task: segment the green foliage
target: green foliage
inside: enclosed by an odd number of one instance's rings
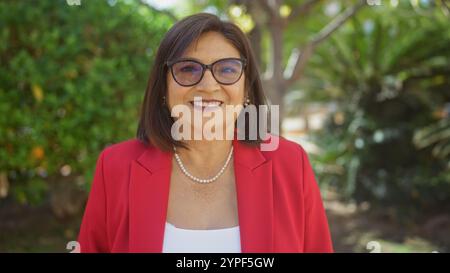
[[[418,130],[415,134],[413,139],[415,144],[418,148],[422,148],[433,147],[432,152],[434,156],[439,158],[446,159],[450,158],[450,119],[447,118]]]
[[[336,187],[347,197],[360,201],[372,201],[372,205],[397,206],[412,210],[438,208],[444,211],[450,197],[450,167],[448,163],[448,117],[435,113],[442,113],[446,103],[450,100],[450,20],[438,8],[431,8],[425,15],[419,14],[408,4],[403,2],[398,8],[384,6],[365,10],[336,33],[319,48],[307,70],[307,76],[299,86],[307,91],[310,100],[337,100],[339,110],[331,115],[325,129],[315,136],[323,151],[316,159],[320,180]]]
[[[57,180],[61,175],[84,176],[84,181],[90,181],[98,154],[107,144],[134,137],[140,103],[146,86],[148,74],[157,46],[162,36],[172,23],[169,18],[152,10],[138,1],[81,1],[81,6],[70,6],[64,1],[8,1],[0,2],[0,93],[0,172],[6,172],[11,183],[14,196],[21,202],[39,203],[45,196],[47,180]]]

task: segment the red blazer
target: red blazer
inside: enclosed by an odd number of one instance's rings
[[[234,165],[242,252],[333,252],[329,229],[318,186],[306,153],[300,145],[280,137],[278,149],[274,151],[262,151],[258,148],[248,146],[237,140],[233,140],[234,154]],[[146,146],[137,140],[129,140],[108,147],[102,151],[98,159],[94,179],[82,222],[78,239],[82,252],[162,252],[163,240],[168,200],[172,153],[166,153],[152,146]]]

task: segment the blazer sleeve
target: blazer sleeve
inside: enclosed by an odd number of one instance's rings
[[[332,242],[327,219],[322,200],[320,190],[306,152],[300,146],[302,158],[303,181],[304,203],[305,209],[304,252],[333,252]]]
[[[106,222],[107,218],[106,209],[106,193],[104,177],[104,159],[105,149],[98,157],[93,180],[87,203],[81,225],[78,240],[80,248],[80,252],[109,252],[107,229]]]

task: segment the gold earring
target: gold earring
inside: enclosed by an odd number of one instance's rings
[[[247,97],[245,102],[244,105],[246,108],[250,103],[250,101],[248,97]]]

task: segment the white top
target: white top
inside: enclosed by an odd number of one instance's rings
[[[163,253],[240,253],[241,251],[239,226],[229,228],[200,230],[178,228],[166,221],[164,236],[163,247]]]

